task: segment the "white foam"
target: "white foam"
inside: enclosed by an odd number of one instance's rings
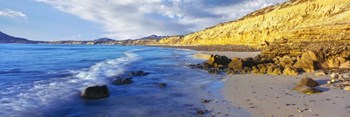
[[[106,78],[123,73],[124,71],[123,67],[128,64],[138,59],[137,55],[131,52],[124,52],[125,55],[119,58],[108,60],[101,62],[97,63],[89,68],[76,71],[71,71],[76,74],[73,76],[62,78],[54,78],[46,80],[36,81],[31,83],[17,84],[6,88],[0,92],[0,115],[12,115],[19,112],[27,112],[40,107],[40,108],[51,107],[55,102],[57,103],[70,97],[77,94],[79,91],[87,86],[94,85],[100,85],[108,83],[107,82]]]

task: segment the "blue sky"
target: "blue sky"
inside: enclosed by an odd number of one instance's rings
[[[172,35],[185,34],[203,29],[209,26],[215,25],[219,23],[237,19],[251,12],[261,8],[286,1],[287,0],[0,0],[0,31],[15,36],[22,37],[34,40],[91,40],[102,37],[107,37],[117,39],[129,39],[138,38],[154,34],[161,35]]]

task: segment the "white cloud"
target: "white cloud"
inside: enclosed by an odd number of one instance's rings
[[[95,22],[102,24],[103,29],[106,34],[101,36],[122,39],[137,38],[153,34],[162,35],[169,35],[184,34],[199,30],[223,22],[237,19],[253,11],[267,6],[286,1],[287,0],[227,0],[223,1],[219,0],[36,0],[36,1],[48,4],[60,10],[77,16],[83,19]]]
[[[4,17],[19,18],[27,19],[27,17],[24,13],[17,11],[16,11],[9,9],[3,9],[5,10],[0,10],[0,18],[1,16]]]

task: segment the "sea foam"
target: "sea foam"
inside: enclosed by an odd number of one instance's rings
[[[34,115],[41,116],[39,111],[43,108],[48,109],[52,108],[59,107],[59,104],[68,100],[72,100],[72,96],[78,96],[79,92],[85,87],[93,85],[97,85],[108,84],[108,78],[117,75],[124,73],[124,67],[132,62],[137,60],[138,56],[131,51],[129,51],[124,53],[124,55],[118,58],[104,61],[97,63],[89,68],[85,68],[80,70],[71,71],[73,75],[66,77],[58,78],[54,78],[46,80],[41,80],[37,81],[18,84],[13,84],[9,85],[0,92],[0,115],[9,116],[20,116],[28,114],[32,114],[35,110]]]

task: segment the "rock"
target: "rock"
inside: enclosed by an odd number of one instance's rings
[[[204,115],[205,113],[205,112],[201,110],[197,110],[197,114],[200,115]]]
[[[253,66],[252,69],[252,73],[255,74],[261,74],[259,69],[255,66]]]
[[[326,73],[324,71],[321,71],[314,74],[317,76],[326,76]]]
[[[225,56],[215,55],[213,56],[212,54],[208,61],[208,64],[213,66],[217,68],[226,68],[231,61],[230,59]]]
[[[331,58],[327,60],[327,63],[328,67],[333,68],[338,68],[340,66],[341,62],[336,58]]]
[[[334,79],[331,79],[330,82],[332,83],[334,83],[338,80]]]
[[[339,75],[335,73],[333,73],[329,76],[333,79],[337,79]]]
[[[291,67],[294,63],[293,59],[290,57],[286,55],[286,56],[283,57],[279,63],[283,68]]]
[[[219,73],[219,69],[217,68],[210,68],[208,71],[208,73],[213,74],[218,74]]]
[[[267,67],[267,74],[272,75],[278,75],[282,74],[281,69],[281,68],[273,64],[269,64]]]
[[[109,91],[107,86],[105,85],[101,86],[92,86],[88,87],[82,91],[81,96],[82,98],[89,99],[98,99],[105,98],[109,96]]]
[[[115,79],[113,83],[117,85],[121,85],[130,84],[133,82],[131,77],[117,77],[116,80]]]
[[[331,81],[327,81],[327,84],[332,84],[332,82]]]
[[[294,69],[290,67],[288,67],[283,70],[283,75],[290,75],[294,76],[298,75],[298,72]]]
[[[346,86],[342,89],[345,90],[350,91],[350,86]]]
[[[228,65],[228,68],[234,71],[241,71],[243,68],[243,62],[241,61],[242,60],[236,57],[234,57],[234,59],[233,57],[231,61]]]
[[[150,73],[142,71],[133,71],[135,72],[130,72],[129,75],[132,76],[145,76],[149,74],[150,74]]]
[[[350,77],[350,73],[346,73],[342,75],[344,79],[349,79]]]
[[[159,88],[164,88],[168,85],[165,83],[160,83],[158,84]]]
[[[302,86],[315,87],[320,85],[314,80],[310,78],[305,76],[306,77],[304,77],[298,82],[298,86]]]
[[[292,89],[301,93],[308,94],[313,94],[322,93],[322,90],[317,89],[312,87],[304,86],[298,86]]]
[[[258,64],[258,66],[257,66],[259,69],[259,73],[262,74],[266,74],[267,70],[267,68],[265,64]]]
[[[350,61],[349,61],[342,63],[339,68],[344,69],[350,69]]]
[[[297,61],[293,66],[296,68],[301,68],[305,71],[311,73],[309,72],[313,72],[316,70],[314,69],[322,68],[322,65],[320,64],[317,56],[314,52],[308,51],[309,52],[304,52],[301,57],[297,59]]]
[[[246,67],[251,67],[255,65],[255,62],[253,58],[249,57],[249,58],[242,59],[243,66]]]

